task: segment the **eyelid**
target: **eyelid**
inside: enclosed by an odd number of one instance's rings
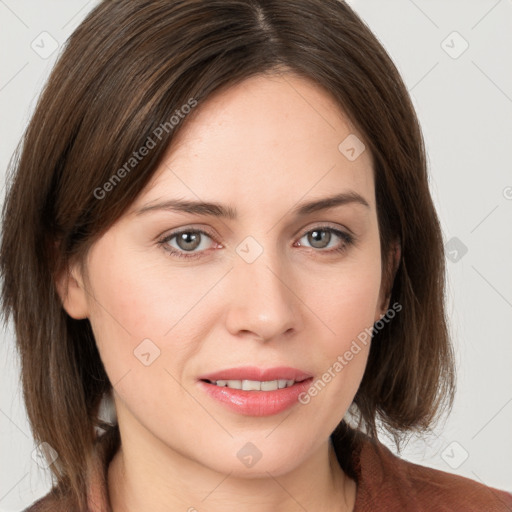
[[[328,221],[316,221],[312,227],[308,228],[302,228],[298,231],[296,236],[302,237],[306,234],[317,229],[327,228],[344,233],[349,236],[355,240],[356,236],[354,232],[344,225],[336,224],[332,222]]]
[[[179,235],[183,233],[199,233],[203,235],[206,235],[210,238],[219,246],[224,246],[219,242],[217,242],[217,238],[212,232],[212,231],[206,228],[186,227],[180,228],[165,234],[157,237],[157,243],[161,244],[165,244]],[[192,254],[198,254],[206,252],[206,249],[197,253],[189,253]]]
[[[159,241],[168,240],[182,233],[196,232],[208,235],[211,239],[216,239],[216,236],[213,231],[206,227],[202,227],[184,226],[176,229],[169,232],[163,232],[165,233],[160,235],[155,238]]]

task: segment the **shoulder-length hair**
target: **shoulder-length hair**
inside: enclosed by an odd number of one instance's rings
[[[169,144],[186,123],[183,106],[204,102],[214,92],[258,74],[290,71],[322,86],[335,100],[361,134],[373,157],[383,274],[389,283],[390,302],[402,305],[400,313],[373,336],[366,371],[353,402],[359,412],[359,427],[377,439],[377,419],[397,440],[408,431],[429,429],[446,405],[451,409],[455,387],[453,352],[445,319],[445,259],[440,225],[429,190],[423,137],[408,92],[393,62],[372,32],[345,2],[334,0],[120,0],[100,2],[69,38],[38,101],[37,107],[11,164],[11,175],[4,207],[0,260],[4,321],[12,317],[21,361],[24,397],[35,440],[48,443],[60,456],[51,467],[57,480],[56,488],[74,495],[83,505],[85,493],[84,468],[88,466],[94,442],[94,425],[101,396],[111,387],[98,353],[89,321],[68,317],[57,292],[55,278],[74,260],[83,261],[91,245],[125,212],[151,178]],[[398,239],[402,250],[395,276],[388,272],[390,248]],[[125,167],[138,149],[149,145],[148,137],[156,143],[134,166]],[[181,118],[176,124],[170,121],[173,116]]]

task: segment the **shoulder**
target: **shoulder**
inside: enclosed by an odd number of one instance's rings
[[[435,510],[439,512],[459,510],[470,511],[503,512],[512,510],[512,494],[505,491],[493,488],[471,479],[443,471],[422,466],[402,459],[393,453],[383,444],[368,440],[363,445],[359,454],[358,467],[361,496],[356,496],[362,505],[355,512],[371,510],[376,506],[382,511],[388,510],[380,506],[389,503],[389,510],[404,509],[412,511],[427,511]]]

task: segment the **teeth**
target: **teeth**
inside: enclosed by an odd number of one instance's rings
[[[272,391],[292,386],[295,382],[294,380],[278,379],[280,380],[266,381],[240,380],[218,380],[211,383],[221,387],[228,387],[234,389],[239,389],[249,391]]]

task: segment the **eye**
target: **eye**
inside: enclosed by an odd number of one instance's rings
[[[208,243],[204,244],[205,239],[213,239],[213,236],[204,230],[192,229],[181,230],[168,235],[158,242],[162,247],[174,257],[186,259],[194,259],[202,256],[202,253],[206,251]],[[301,241],[305,237],[308,244],[311,244],[312,248],[320,250],[315,252],[329,253],[341,253],[347,250],[354,242],[355,238],[347,233],[329,226],[320,226],[304,233],[297,243],[297,246],[305,246]],[[329,248],[329,244],[334,240],[334,248]],[[340,239],[337,243],[335,239]],[[221,244],[216,245],[221,248]],[[171,243],[175,240],[174,245]]]
[[[166,250],[174,256],[179,258],[192,259],[201,256],[201,252],[194,252],[190,254],[186,254],[195,250],[203,245],[202,249],[204,249],[203,238],[211,238],[211,236],[206,232],[202,230],[190,229],[179,231],[179,232],[172,233],[159,242],[164,248]],[[172,246],[170,242],[175,239],[176,239],[177,248]]]
[[[323,250],[318,252],[334,253],[340,253],[346,251],[349,246],[353,244],[355,240],[353,236],[340,230],[327,226],[319,226],[305,233],[300,239],[306,238],[307,242],[315,249],[321,249]],[[326,250],[329,246],[329,243],[333,241],[333,234],[334,236],[334,242],[337,237],[342,242],[335,243],[333,248]],[[299,240],[298,244],[301,246],[303,245]]]

